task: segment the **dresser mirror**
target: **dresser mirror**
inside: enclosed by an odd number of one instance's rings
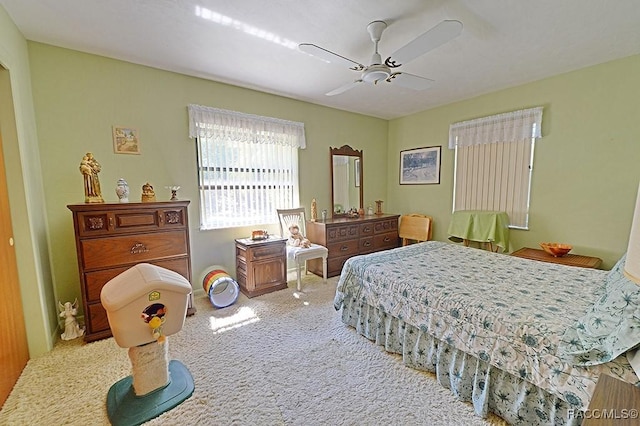
[[[336,217],[347,216],[347,212],[353,208],[358,209],[363,208],[363,159],[362,150],[355,150],[346,144],[339,148],[330,148],[330,159],[332,183],[331,190],[332,188],[332,217]]]

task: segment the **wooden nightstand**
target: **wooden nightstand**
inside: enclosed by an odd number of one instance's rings
[[[601,265],[602,261],[600,258],[571,254],[560,257],[555,257],[547,253],[543,250],[524,247],[512,253],[512,256],[551,263],[588,268],[597,268]]]
[[[584,414],[584,419],[583,426],[636,425],[640,423],[639,413],[640,407],[640,389],[632,384],[625,382],[611,376],[602,374],[599,378],[593,395],[588,408]]]
[[[274,291],[287,288],[286,263],[286,238],[270,237],[268,239],[255,241],[249,238],[235,240],[236,244],[236,276],[241,291],[249,297],[253,297]]]

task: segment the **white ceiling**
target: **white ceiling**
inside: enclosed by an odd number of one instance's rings
[[[2,5],[27,39],[281,95],[292,98],[382,118],[391,119],[445,104],[611,60],[640,53],[640,3],[636,0],[351,0],[3,0]],[[414,91],[390,84],[361,84],[348,92],[330,97],[324,93],[359,78],[359,73],[333,63],[327,63],[296,49],[298,43],[312,43],[368,66],[374,48],[365,27],[373,20],[385,20],[388,24],[379,46],[383,59],[444,19],[456,19],[464,23],[462,35],[401,67],[403,71],[436,80],[432,87],[423,91]]]

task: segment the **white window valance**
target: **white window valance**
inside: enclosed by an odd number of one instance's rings
[[[484,144],[502,142],[520,142],[528,139],[541,137],[541,126],[543,107],[533,108],[484,117],[472,120],[454,123],[450,125],[449,136],[449,148]]]
[[[204,137],[211,138],[215,131],[218,138],[224,138],[241,142],[276,144],[289,146],[304,149],[306,145],[304,123],[284,120],[204,106],[189,104],[188,108],[189,122],[189,138]]]

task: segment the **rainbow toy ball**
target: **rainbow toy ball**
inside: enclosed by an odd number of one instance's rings
[[[236,302],[239,294],[239,287],[236,281],[232,278],[229,275],[223,267],[219,265],[215,265],[208,268],[203,272],[201,280],[203,284],[203,287],[212,305],[217,308],[223,308],[231,305]]]

